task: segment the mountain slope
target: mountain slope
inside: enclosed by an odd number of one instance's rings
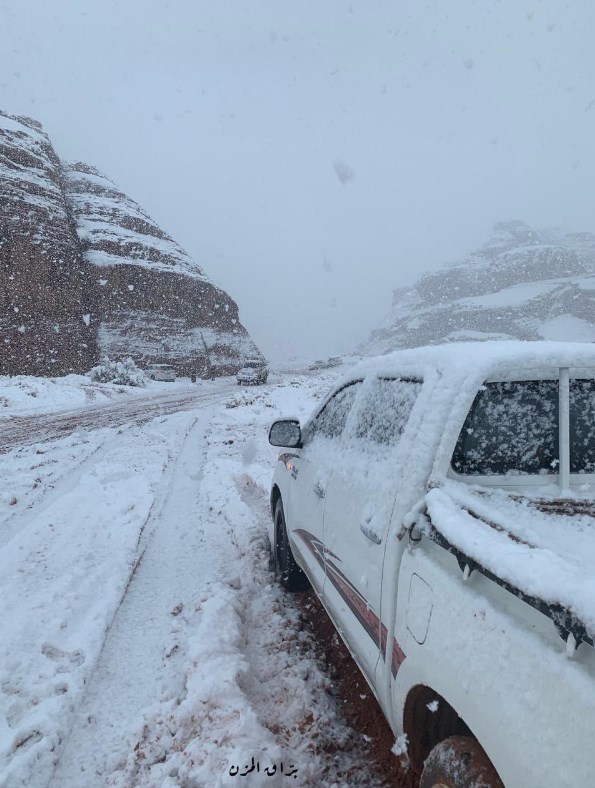
[[[462,262],[422,276],[413,287],[396,289],[391,310],[383,326],[373,331],[368,340],[358,348],[359,352],[373,354],[386,352],[390,349],[473,339],[541,339],[595,341],[595,236],[590,233],[566,235],[553,231],[538,234],[522,222],[515,221],[495,225],[493,236],[486,245]]]
[[[47,136],[34,120],[7,116],[0,111],[0,371],[4,373],[22,373],[52,375],[89,369],[98,352],[95,334],[88,324],[92,303],[86,269],[64,194],[60,163]]]
[[[237,305],[224,291],[214,285],[187,253],[149,218],[142,208],[92,167],[79,163],[68,167],[59,160],[46,134],[36,121],[0,114],[0,296],[2,308],[0,319],[0,373],[50,375],[87,371],[104,353],[115,359],[131,355],[138,364],[172,363],[179,373],[204,375],[233,373],[247,356],[261,356],[239,319]]]
[[[141,208],[94,168],[78,163],[66,170],[66,195],[75,219],[77,232],[84,255],[92,270],[100,348],[111,357],[131,355],[142,363],[166,361],[175,365],[179,373],[188,374],[194,371],[204,375],[212,367],[217,373],[235,371],[239,358],[261,355],[239,321],[237,305],[225,292],[211,283],[202,270],[171,237],[161,230]]]

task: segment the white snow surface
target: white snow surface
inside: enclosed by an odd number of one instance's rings
[[[137,424],[76,432],[59,440],[19,448],[1,455],[3,490],[0,505],[0,788],[90,788],[94,786],[220,786],[236,784],[232,769],[247,770],[254,759],[260,769],[244,779],[246,785],[282,785],[288,783],[305,786],[375,785],[368,772],[365,742],[343,723],[329,680],[314,656],[309,636],[301,630],[294,603],[273,583],[268,567],[269,532],[268,489],[277,452],[266,442],[269,422],[290,411],[304,417],[329,380],[295,376],[283,383],[229,393],[214,389],[203,407]],[[54,384],[38,387],[38,405]],[[268,775],[283,764],[286,774]],[[46,403],[49,412],[55,401],[49,393]]]
[[[0,376],[0,419],[7,419],[17,415],[25,415],[49,412],[82,407],[92,404],[101,404],[135,395],[146,394],[145,390],[126,386],[119,386],[92,382],[87,376],[70,374],[66,376],[47,378],[21,375],[15,376]]]
[[[348,368],[343,374],[340,385],[369,376],[384,377],[412,376],[427,381],[436,379],[436,387],[431,396],[435,399],[434,407],[459,400],[467,408],[463,394],[474,395],[479,385],[485,380],[538,379],[542,376],[557,377],[558,369],[567,366],[575,376],[595,377],[595,347],[592,343],[555,341],[490,340],[485,342],[458,342],[396,351],[365,359]],[[444,428],[444,423],[435,422],[438,431]]]
[[[563,315],[543,322],[540,326],[539,331],[543,338],[547,340],[555,340],[566,339],[569,341],[595,342],[595,327],[594,323],[569,315]]]

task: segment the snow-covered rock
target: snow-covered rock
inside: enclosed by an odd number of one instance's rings
[[[85,266],[62,186],[62,173],[59,160],[48,138],[39,124],[28,118],[12,117],[0,112],[0,373],[60,375],[89,369],[97,353],[95,331],[82,318],[92,309]]]
[[[564,234],[558,231],[535,232],[520,220],[496,224],[491,240],[464,261],[424,275],[414,286],[395,290],[392,309],[383,326],[373,331],[369,339],[358,348],[359,352],[376,355],[394,349],[455,341],[499,339],[595,341],[595,235],[588,233]]]
[[[0,114],[0,279],[3,307],[0,323],[0,373],[53,375],[87,371],[104,353],[114,360],[130,356],[142,366],[152,363],[173,363],[179,376],[235,373],[245,358],[261,356],[239,319],[237,304],[210,280],[190,256],[133,201],[98,171],[85,164],[66,165],[60,161],[38,122]]]
[[[108,179],[88,165],[76,163],[66,171],[66,195],[75,217],[77,233],[86,259],[92,266],[92,283],[96,303],[100,350],[113,358],[130,355],[142,365],[167,362],[174,365],[178,374],[235,372],[242,358],[261,355],[239,321],[237,305],[226,293],[210,282],[202,270],[176,242],[155,224],[139,205],[123,193]]]

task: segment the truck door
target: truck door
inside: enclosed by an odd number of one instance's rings
[[[357,381],[340,389],[327,401],[312,421],[304,436],[304,444],[299,457],[295,459],[292,474],[295,482],[291,494],[291,515],[287,524],[293,544],[309,570],[310,578],[318,593],[322,596],[325,576],[323,532],[323,513],[325,508],[328,483],[336,462],[343,431],[361,381]]]
[[[326,551],[325,603],[343,637],[349,645],[366,677],[372,684],[383,641],[380,618],[382,570],[386,536],[398,487],[399,465],[407,459],[399,456],[399,442],[421,385],[420,381],[395,378],[374,378],[365,382],[342,441],[342,447],[327,488],[323,535]]]

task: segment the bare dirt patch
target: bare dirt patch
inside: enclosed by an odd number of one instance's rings
[[[347,723],[359,734],[366,737],[370,755],[370,775],[380,781],[388,788],[415,788],[417,783],[414,774],[400,765],[399,760],[391,751],[395,737],[366,681],[335,629],[325,610],[312,590],[295,596],[304,628],[313,636],[317,654],[331,679]]]

